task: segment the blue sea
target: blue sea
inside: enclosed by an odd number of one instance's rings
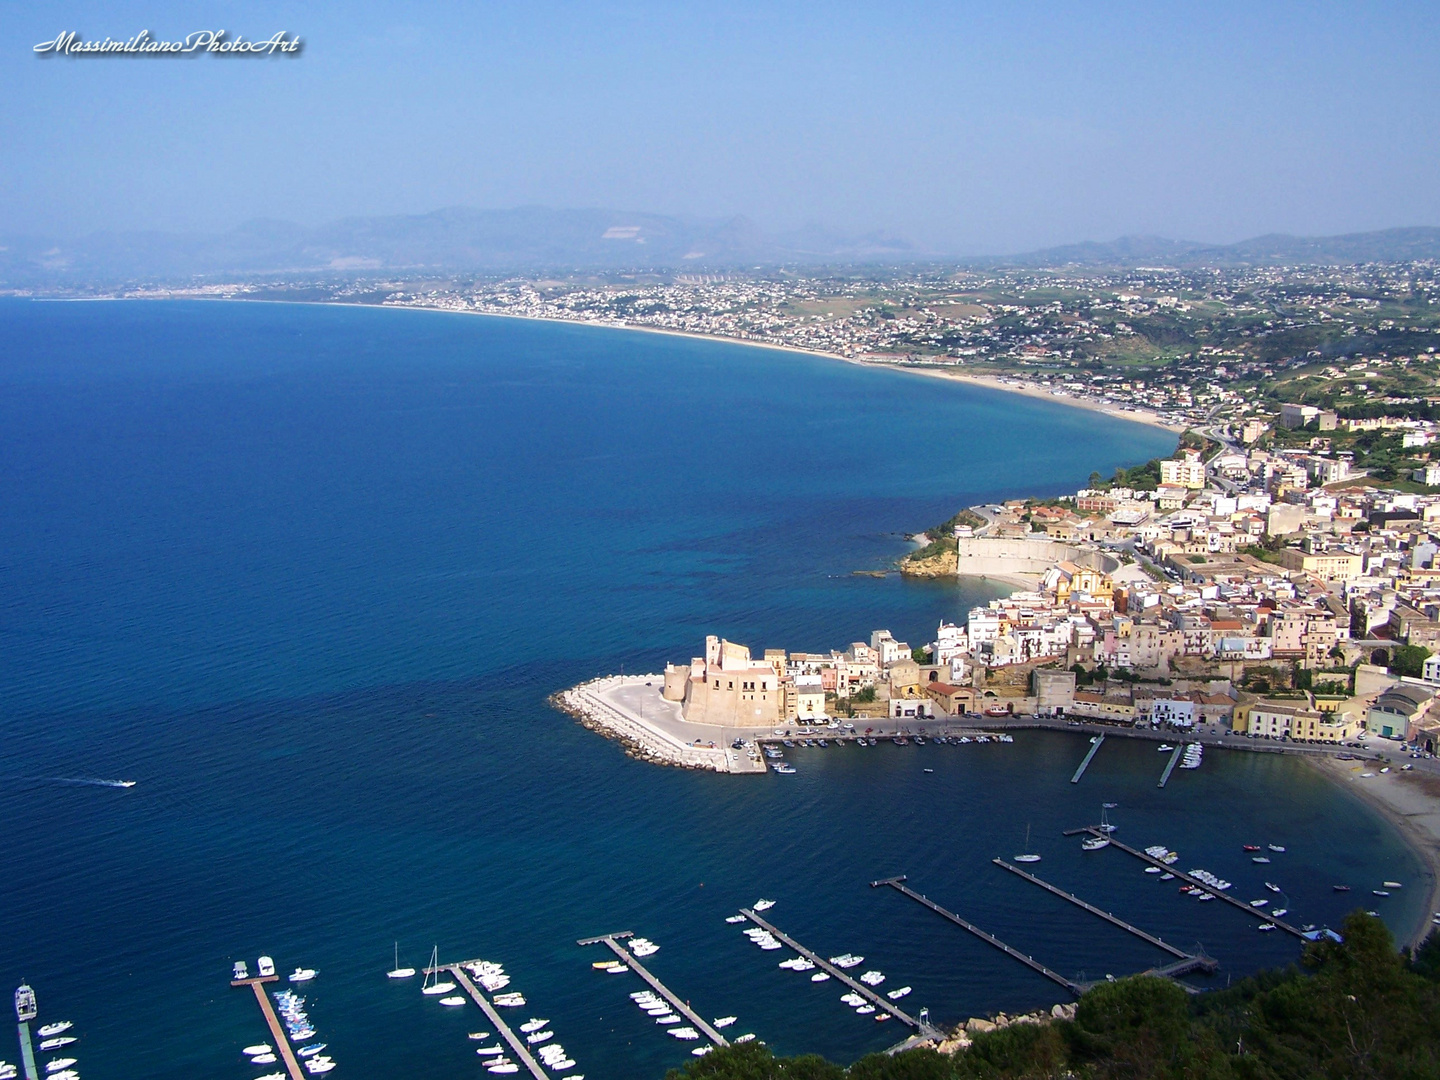
[[[1043,876],[1183,946],[1199,941],[1222,965],[1210,985],[1297,957],[1296,943],[1219,904],[1195,905],[1116,849],[1085,855],[1061,831],[1096,819],[1103,800],[1129,842],[1164,843],[1258,899],[1263,876],[1282,885],[1296,922],[1337,922],[1349,906],[1331,882],[1421,881],[1417,861],[1374,813],[1289,758],[1217,752],[1157,790],[1162,759],[1146,744],[1109,740],[1078,786],[1068,782],[1086,742],[1062,733],[1019,733],[1014,744],[796,750],[796,776],[730,777],[645,766],[546,706],[547,694],[602,672],[651,670],[695,653],[708,632],[761,647],[828,650],[885,628],[917,645],[1005,586],[855,576],[891,564],[913,532],[979,500],[1074,490],[1088,475],[1169,452],[1172,435],[1061,405],[773,350],[617,330],[409,311],[222,302],[0,302],[0,881],[0,986],[34,985],[44,1021],[71,1019],[86,1080],[258,1076],[238,1049],[270,1038],[250,993],[229,987],[231,962],[263,953],[321,970],[306,992],[310,1014],[345,1077],[484,1076],[465,1032],[488,1029],[476,1008],[448,1009],[385,976],[397,941],[404,963],[484,957],[504,963],[525,996],[592,1080],[658,1076],[690,1055],[628,1002],[638,980],[595,973],[580,937],[631,929],[662,945],[650,968],[707,1016],[730,1015],[781,1052],[817,1051],[842,1062],[898,1041],[904,1030],[851,1013],[836,986],[780,969],[723,918],[766,895],[774,923],[821,953],[857,952],[939,1021],[1054,1004],[1060,989],[872,879],[893,874],[1068,976],[1134,973],[1165,959],[1151,948],[989,864],[1021,850],[1028,826]],[[1419,920],[1419,887],[1376,903],[1402,932]],[[1250,841],[1287,846],[1262,873],[1239,848]]]

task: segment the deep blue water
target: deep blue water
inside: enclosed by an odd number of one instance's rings
[[[602,671],[649,669],[692,654],[710,631],[758,646],[828,649],[886,627],[918,644],[992,590],[856,576],[905,550],[900,536],[980,499],[1072,489],[1088,475],[1169,451],[1170,435],[1057,405],[768,350],[602,329],[411,312],[222,303],[34,303],[0,302],[0,776],[0,984],[34,984],[44,1019],[74,1019],[86,1078],[255,1077],[237,1048],[268,1038],[251,997],[227,986],[231,960],[271,951],[281,965],[312,964],[311,1013],[346,1076],[484,1076],[462,1032],[485,1027],[476,1009],[450,1011],[383,977],[398,938],[405,959],[499,959],[592,1079],[656,1076],[689,1056],[627,1003],[635,980],[593,974],[576,937],[629,928],[661,942],[651,967],[711,1017],[731,1013],[777,1048],[850,1059],[904,1034],[845,1010],[836,987],[779,970],[722,918],[761,895],[776,897],[775,922],[821,952],[859,951],[941,1020],[1058,1001],[1051,985],[870,879],[893,873],[1068,974],[1129,973],[1161,960],[1147,947],[988,865],[1019,850],[1029,822],[1045,875],[1183,945],[1200,939],[1231,976],[1294,958],[1295,945],[1226,910],[1181,899],[1116,850],[1083,857],[1061,834],[1112,799],[1126,839],[1164,843],[1254,892],[1261,877],[1238,847],[1261,837],[1290,847],[1269,871],[1302,921],[1336,921],[1346,910],[1330,881],[1419,880],[1415,861],[1375,815],[1286,758],[1217,753],[1158,792],[1159,756],[1142,744],[1108,743],[1079,786],[1067,783],[1084,743],[1065,734],[1021,734],[1015,745],[798,751],[796,777],[731,778],[643,766],[544,705],[547,693]],[[1423,897],[1401,891],[1384,913],[1407,927]],[[78,777],[138,779],[130,791],[56,781]]]

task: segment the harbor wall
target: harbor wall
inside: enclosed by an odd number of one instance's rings
[[[1005,538],[975,537],[957,539],[957,574],[964,576],[1000,576],[1018,574],[1043,575],[1059,563],[1068,560],[1079,566],[1110,574],[1120,567],[1119,561],[1097,549],[1058,541],[1045,537],[1029,538]]]

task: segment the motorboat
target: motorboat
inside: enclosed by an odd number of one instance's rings
[[[77,1059],[71,1057],[54,1059],[47,1063],[45,1067],[47,1073],[54,1073],[68,1068],[77,1063]]]
[[[775,906],[776,901],[769,899],[759,899],[752,908],[756,911],[765,911]]]
[[[923,773],[929,774],[933,774],[934,770],[933,768],[927,768],[929,767],[923,769]],[[1038,861],[1038,856],[1033,860],[1028,861]]]
[[[1387,897],[1392,894],[1387,890],[1380,889],[1376,889],[1372,890],[1372,894],[1379,897]]]
[[[488,1066],[487,1071],[494,1074],[513,1074],[519,1072],[519,1066],[508,1060],[501,1060],[500,1062]]]
[[[545,1062],[551,1069],[558,1072],[574,1067],[576,1063],[573,1059],[566,1058],[562,1058],[551,1062]],[[707,1045],[698,1049],[703,1052],[707,1052],[713,1048]]]
[[[332,1060],[327,1060],[323,1058],[317,1058],[307,1059],[304,1063],[305,1069],[313,1075],[322,1075],[331,1071],[336,1067],[336,1063]]]
[[[14,1000],[17,1019],[21,1022],[27,1022],[34,1019],[38,1013],[37,1001],[33,989],[27,984],[23,984],[15,990]]]
[[[272,1053],[274,1048],[268,1043],[256,1044],[243,1048],[242,1052],[244,1055],[253,1057],[261,1054]]]
[[[865,999],[861,996],[853,991],[849,991],[840,997],[841,1002],[854,1007],[865,1003]]]
[[[733,1016],[717,1018],[713,1022],[713,1026],[718,1030],[732,1025],[737,1021],[737,1017]]]
[[[880,971],[868,971],[859,976],[859,981],[869,986],[877,986],[885,981],[885,977]]]
[[[911,986],[904,986],[891,991],[887,992],[885,996],[892,1001],[901,999],[912,992]]]
[[[459,1007],[464,1005],[466,1001],[465,997],[461,995],[455,995],[446,997],[440,999],[440,1004],[449,1007]]]
[[[545,1027],[551,1021],[541,1018],[533,1018],[518,1026],[522,1033],[528,1034],[539,1030]]]
[[[1271,910],[1271,918],[1283,918],[1288,912],[1288,908],[1276,908]]]
[[[797,770],[790,764],[783,762],[778,762],[774,767],[773,771],[778,774],[787,775],[797,774]]]
[[[682,1017],[673,1012],[667,1012],[663,1014],[656,1016],[654,1021],[656,1025],[667,1027],[682,1022]]]
[[[669,1028],[669,1034],[678,1039],[686,1041],[698,1039],[700,1036],[698,1031],[692,1027],[686,1026],[687,1027]]]
[[[276,1054],[271,1052],[255,1055],[250,1058],[250,1063],[258,1065],[267,1065],[276,1063],[278,1059]]]
[[[1389,889],[1399,889],[1403,887],[1402,883],[1395,881],[1385,881],[1382,883],[1384,888]]]
[[[264,1074],[254,1079],[256,1080],[288,1080],[287,1074],[283,1070],[270,1073]]]
[[[1202,892],[1198,899],[1201,902],[1205,902],[1212,901],[1216,898],[1215,894]]]
[[[483,1057],[494,1057],[504,1054],[504,1049],[500,1044],[496,1044],[488,1047],[477,1048],[476,1054]]]
[[[63,1036],[44,1040],[39,1045],[39,1049],[46,1052],[61,1048],[61,1047],[73,1044],[78,1041],[76,1037],[68,1036]]]
[[[618,961],[611,960],[592,962],[592,968],[598,970],[608,970],[618,965]]]
[[[1253,908],[1259,908],[1268,905],[1269,901],[1264,898],[1250,901],[1250,906]]]
[[[890,1013],[881,1012],[874,1016],[875,1021],[880,1022],[888,1021],[891,1017]]]
[[[249,978],[247,962],[244,960],[239,960],[234,963],[233,968],[233,979],[238,981]]]
[[[692,1049],[691,1054],[697,1057],[701,1057],[711,1052],[714,1048],[710,1045],[704,1045]]]
[[[1167,872],[1162,874],[1159,880],[1164,881],[1169,881],[1174,879],[1175,875],[1172,873]]]
[[[1276,924],[1267,922],[1259,925],[1257,928],[1260,932],[1270,932],[1276,930]]]
[[[288,981],[292,983],[297,983],[306,982],[314,979],[318,973],[315,969],[297,967],[288,977]]]
[[[18,1074],[18,1066],[7,1062],[0,1061],[0,1080],[17,1080]]]
[[[1283,853],[1287,850],[1285,846],[1271,843],[1267,845],[1268,849],[1272,852],[1279,853]]]
[[[844,969],[848,969],[859,965],[864,962],[864,957],[849,953],[830,958],[830,962],[836,966]]]
[[[1257,852],[1261,851],[1260,845],[1252,844],[1246,844],[1241,846],[1245,852]]]
[[[1336,892],[1342,893],[1351,891],[1351,887],[1349,885],[1337,884],[1332,886],[1332,889]]]
[[[811,975],[811,981],[816,983],[826,981],[828,981],[831,977],[829,973],[822,971]]]
[[[1281,888],[1275,884],[1267,881],[1264,884],[1267,889],[1277,894],[1282,892]]]
[[[555,1032],[546,1030],[532,1033],[526,1036],[526,1042],[531,1045],[538,1045],[553,1038]]]
[[[1252,856],[1252,862],[1256,864],[1271,864],[1271,858],[1262,855]]]
[[[1082,842],[1082,851],[1096,851],[1108,847],[1111,841],[1108,837],[1095,836],[1088,839]]]
[[[753,1041],[757,1037],[752,1033],[748,1033],[738,1037],[732,1042],[735,1044],[741,1044]]]
[[[746,916],[737,914],[726,918],[724,922],[731,924],[738,924],[747,921]]]
[[[273,959],[268,956],[260,956],[257,962],[257,966],[260,977],[265,978],[269,978],[275,976],[275,968]]]
[[[1158,751],[1162,753],[1174,751],[1174,747],[1168,744],[1163,743],[1158,747]]]
[[[1143,872],[1150,875],[1157,875],[1162,873],[1161,867],[1150,866],[1145,868]]]
[[[868,1015],[876,1012],[875,1006],[865,1003],[855,1008],[855,1012],[860,1015]]]
[[[312,1057],[317,1055],[326,1048],[328,1044],[321,1042],[306,1045],[297,1050],[297,1056],[303,1058]]]

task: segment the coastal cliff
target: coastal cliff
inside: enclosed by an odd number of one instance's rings
[[[955,540],[942,534],[939,539],[931,540],[927,534],[921,533],[911,538],[922,546],[901,558],[897,567],[903,576],[922,578],[953,577],[958,573],[958,546]]]

